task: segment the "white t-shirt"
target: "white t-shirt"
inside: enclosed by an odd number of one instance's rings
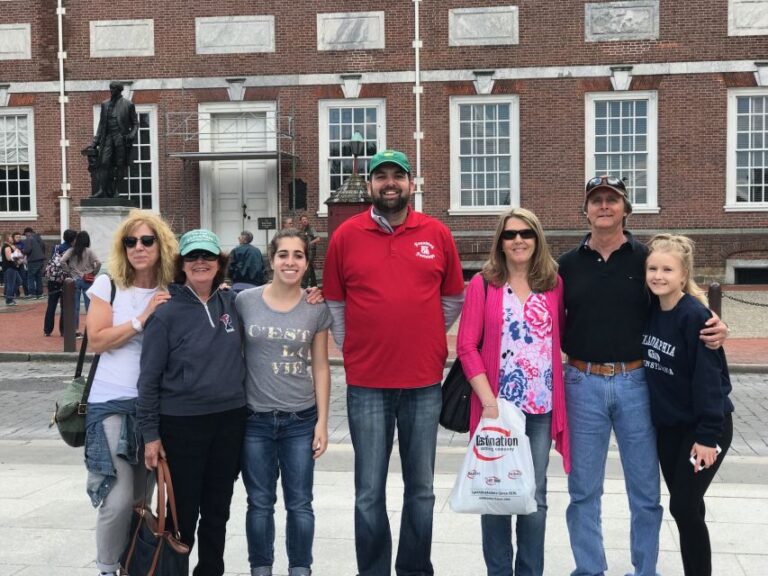
[[[138,397],[137,385],[140,369],[140,360],[142,344],[142,334],[137,334],[119,348],[107,351],[101,355],[88,402],[100,403],[112,400]],[[117,288],[112,308],[113,312],[112,322],[113,326],[127,322],[144,311],[153,295],[157,292],[157,288],[151,289],[132,287],[124,290]],[[104,274],[98,276],[91,288],[86,291],[90,298],[95,297],[109,303],[111,294],[111,284],[108,275]]]

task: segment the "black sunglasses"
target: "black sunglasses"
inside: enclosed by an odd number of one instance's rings
[[[197,250],[189,253],[183,256],[183,260],[190,263],[196,261],[200,258],[206,261],[215,261],[218,259],[218,255],[205,251],[201,250]]]
[[[123,245],[127,248],[135,248],[139,240],[144,247],[151,247],[155,242],[157,236],[151,235],[144,235],[140,237],[132,236],[126,236],[122,238]]]
[[[500,236],[502,240],[512,240],[516,239],[518,235],[525,240],[536,239],[536,233],[533,229],[529,229],[513,230],[506,230],[502,231]]]
[[[626,187],[624,181],[619,178],[611,176],[598,176],[589,180],[586,185],[586,191],[587,193],[599,186],[606,185],[617,188],[618,188],[626,193]]]

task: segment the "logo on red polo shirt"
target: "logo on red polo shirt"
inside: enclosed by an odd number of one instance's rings
[[[433,259],[437,256],[434,253],[435,248],[433,244],[427,241],[418,241],[413,243],[417,249],[416,256],[421,258],[428,259]]]

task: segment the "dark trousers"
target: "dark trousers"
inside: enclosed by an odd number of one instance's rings
[[[41,297],[43,294],[43,269],[45,264],[45,260],[37,260],[35,261],[28,262],[27,267],[27,295]]]
[[[705,521],[705,512],[704,496],[731,445],[733,433],[732,415],[728,414],[725,419],[722,436],[717,441],[722,450],[712,467],[696,472],[689,460],[691,449],[695,441],[695,426],[659,427],[657,433],[658,454],[662,473],[670,493],[670,502],[669,509],[678,527],[684,574],[688,576],[710,576],[712,572],[711,567],[711,549],[708,530]]]
[[[167,457],[172,478],[182,541],[192,547],[195,542],[195,528],[197,524],[198,563],[193,572],[193,576],[220,576],[224,574],[224,552],[227,522],[229,518],[234,484],[240,469],[240,459],[247,415],[246,407],[233,410],[198,416],[160,416],[160,435]]]
[[[302,279],[302,288],[313,287],[317,286],[317,280],[315,271],[314,266],[314,262],[312,258],[308,262],[308,267]]]
[[[62,283],[49,281],[47,284],[48,290],[48,299],[44,322],[44,334],[52,334],[54,327],[56,308],[60,301],[63,306],[62,287],[63,287]],[[63,314],[60,314],[59,319],[59,332],[63,337]]]

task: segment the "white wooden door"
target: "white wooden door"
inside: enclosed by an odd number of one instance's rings
[[[277,217],[276,160],[218,160],[213,163],[212,216],[213,230],[219,237],[225,250],[230,250],[237,245],[239,233],[243,230],[250,230],[254,236],[254,244],[264,251],[266,247],[266,236],[257,230],[257,217]],[[245,113],[241,114],[219,114],[212,116],[212,150],[216,152],[267,150],[267,125],[265,113]]]

